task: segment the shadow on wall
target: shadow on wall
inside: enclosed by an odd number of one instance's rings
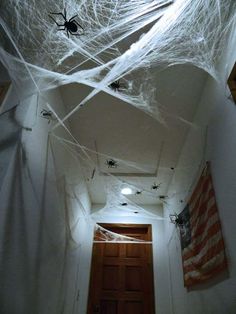
[[[1,127],[0,138],[0,188],[1,186],[9,164],[9,156],[11,156],[12,155],[16,145],[21,135],[21,130],[22,128],[16,120],[15,116],[16,112],[16,106],[9,111],[5,112],[0,115],[0,123]]]
[[[67,313],[65,299],[67,288],[67,278],[69,273],[68,258],[70,254],[66,230],[65,222],[60,214],[58,196],[55,183],[52,179],[52,170],[53,166],[48,164],[52,161],[48,148],[45,152],[45,163],[41,160],[38,168],[27,156],[28,152],[24,148],[20,141],[20,136],[15,130],[6,141],[5,147],[13,146],[9,164],[0,193],[1,206],[0,217],[0,272],[1,284],[0,295],[1,313],[23,314],[34,313],[56,313]]]
[[[22,157],[22,151],[20,143],[16,148],[15,156],[8,173],[7,182],[7,189],[3,186],[1,195],[1,204],[3,205],[1,213],[1,249],[0,272],[2,287],[0,294],[1,306],[3,313],[11,312],[16,314],[17,307],[20,311],[24,299],[29,297],[32,292],[31,280],[32,274],[29,270],[32,270],[32,265],[30,265],[30,256],[33,252],[30,252],[30,239],[29,230],[25,199],[23,188]],[[11,294],[14,293],[15,301],[13,306],[11,299]],[[24,309],[28,311],[28,307]]]

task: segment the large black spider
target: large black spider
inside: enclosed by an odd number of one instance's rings
[[[68,21],[66,15],[67,15],[66,10],[65,8],[64,10],[64,14],[62,13],[58,13],[50,12],[50,14],[59,15],[63,17],[64,21],[65,21],[64,24],[60,24],[50,15],[49,16],[56,24],[59,28],[58,30],[61,31],[66,30],[68,38],[69,38],[69,33],[72,35],[79,36],[83,34],[83,33],[77,32],[79,31],[78,26],[84,33],[84,31],[83,27],[74,19],[78,16],[76,15],[75,15],[71,18]],[[62,27],[64,28],[61,28]]]
[[[114,91],[116,92],[118,91],[122,91],[120,90],[125,89],[125,85],[120,82],[120,80],[117,80],[113,82],[108,86]]]

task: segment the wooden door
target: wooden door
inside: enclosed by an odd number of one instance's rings
[[[88,301],[88,314],[155,314],[154,303],[154,291],[153,278],[152,255],[152,244],[111,243],[105,242],[103,243],[94,243],[92,260],[90,284],[90,291]],[[151,225],[124,225],[102,224],[103,227],[117,233],[134,237],[140,239],[151,241]]]

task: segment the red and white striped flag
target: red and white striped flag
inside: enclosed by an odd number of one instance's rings
[[[225,252],[224,244],[215,196],[210,170],[210,166],[208,162],[204,169],[188,203],[182,212],[178,216],[183,223],[180,229],[181,238],[182,256],[184,279],[184,284],[186,287],[190,287],[196,284],[201,283],[211,278],[212,278],[220,272],[227,269],[227,262]]]

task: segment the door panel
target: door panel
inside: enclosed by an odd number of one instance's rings
[[[144,247],[140,247],[140,244],[127,244],[126,247],[126,257],[131,258],[139,258],[143,256],[144,251]]]
[[[119,245],[109,244],[110,243],[105,243],[104,254],[105,257],[118,257],[119,253]]]
[[[118,314],[118,303],[117,301],[105,300],[101,300],[101,305],[100,310],[101,308],[100,312],[96,312],[98,313],[111,314]]]
[[[119,266],[116,266],[106,265],[103,267],[103,271],[102,273],[103,277],[102,284],[102,289],[105,290],[110,290],[114,291],[119,289],[118,288],[117,282],[119,281]]]
[[[152,267],[152,244],[111,243],[94,243],[91,271],[89,300],[87,314],[142,314],[155,314],[154,303],[153,274]],[[124,225],[102,224],[103,227],[117,233],[134,237],[140,239],[151,241],[151,225]]]
[[[125,290],[128,291],[142,291],[142,280],[143,274],[142,267],[140,266],[125,266]]]
[[[124,311],[124,313],[135,314],[144,314],[143,305],[143,303],[142,302],[132,301],[134,302],[130,301],[126,301],[128,302],[125,302]]]

